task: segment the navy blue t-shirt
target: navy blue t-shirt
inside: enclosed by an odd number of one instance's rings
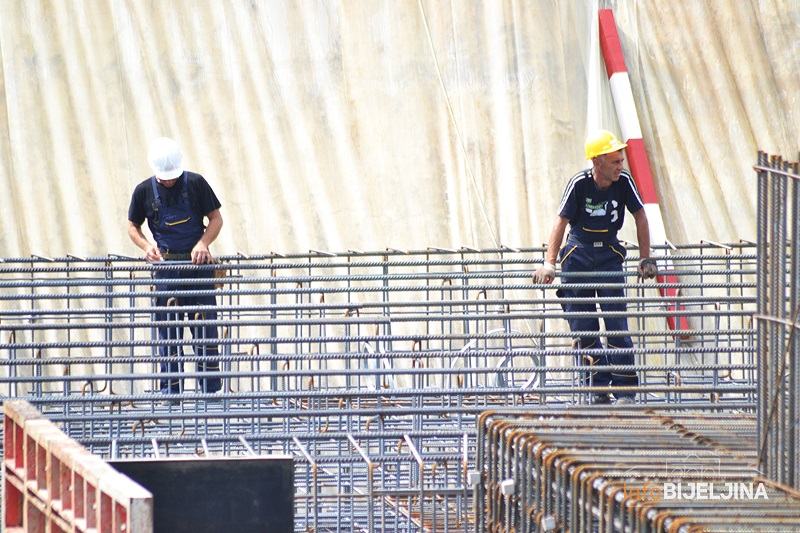
[[[166,206],[178,204],[181,187],[181,180],[186,180],[188,196],[192,211],[196,213],[200,219],[215,210],[220,208],[221,204],[211,187],[203,176],[189,171],[185,171],[175,184],[169,188],[157,183],[160,198],[162,203]],[[154,234],[155,198],[152,186],[152,178],[149,178],[137,185],[132,195],[127,219],[140,227],[147,219],[150,231]]]
[[[613,240],[623,224],[625,209],[633,213],[645,207],[632,177],[627,170],[623,170],[618,181],[614,182],[605,190],[599,189],[594,181],[592,169],[587,169],[573,176],[566,188],[557,213],[570,221],[570,236],[582,241],[601,240]]]

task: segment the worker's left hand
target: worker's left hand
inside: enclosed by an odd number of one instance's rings
[[[544,263],[544,265],[537,270],[533,275],[533,282],[537,284],[549,284],[553,282],[555,278],[555,266],[548,263]]]
[[[203,243],[199,243],[191,250],[191,259],[193,264],[207,264],[213,262],[213,258],[207,246]]]
[[[658,268],[656,260],[652,258],[644,258],[640,260],[638,268],[639,272],[643,279],[651,279],[656,277]]]

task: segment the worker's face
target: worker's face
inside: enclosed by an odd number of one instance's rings
[[[620,175],[624,167],[624,157],[621,151],[611,153],[599,156],[594,159],[595,165],[595,172],[597,176],[601,181],[600,185],[608,186],[610,183],[618,181]]]
[[[170,180],[164,180],[157,178],[156,177],[157,182],[162,185],[168,188],[170,188],[175,185],[176,181],[177,182],[178,178],[177,178]]]

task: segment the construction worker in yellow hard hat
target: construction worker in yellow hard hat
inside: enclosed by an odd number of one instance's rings
[[[629,366],[635,364],[630,335],[614,332],[627,332],[626,303],[618,303],[624,296],[624,288],[572,288],[577,284],[624,284],[623,265],[627,252],[616,236],[622,226],[626,209],[632,214],[636,224],[640,258],[640,273],[645,278],[655,277],[657,268],[654,260],[650,258],[649,226],[642,201],[631,174],[623,168],[625,143],[620,142],[614,134],[606,130],[598,130],[588,137],[584,146],[587,159],[592,160],[592,167],[577,173],[570,180],[563,195],[548,243],[544,265],[532,276],[535,283],[550,284],[555,279],[557,258],[562,270],[561,285],[556,294],[561,298],[571,331],[584,333],[573,340],[577,350],[576,365],[596,367],[590,372],[582,373],[581,380],[585,385],[596,387],[637,387],[639,377],[631,370],[615,372],[603,371],[601,367],[609,365]],[[601,311],[608,314],[603,318],[605,326],[608,349],[618,348],[622,350],[607,350],[601,339],[597,306],[593,301],[599,297]],[[612,390],[618,404],[634,403],[634,393],[630,390]],[[592,404],[612,404],[608,391],[600,391],[589,396]],[[619,276],[585,276],[586,272],[619,272]],[[570,229],[566,245],[561,248],[567,225]],[[591,303],[574,303],[575,298]],[[580,276],[569,276],[570,272],[585,274]]]

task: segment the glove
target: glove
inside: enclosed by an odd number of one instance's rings
[[[555,277],[555,266],[548,263],[543,263],[545,264],[535,272],[533,276],[533,282],[539,284],[548,284],[552,283]]]
[[[640,260],[638,268],[639,272],[643,279],[651,279],[656,277],[658,268],[656,260],[652,258],[644,258]]]

